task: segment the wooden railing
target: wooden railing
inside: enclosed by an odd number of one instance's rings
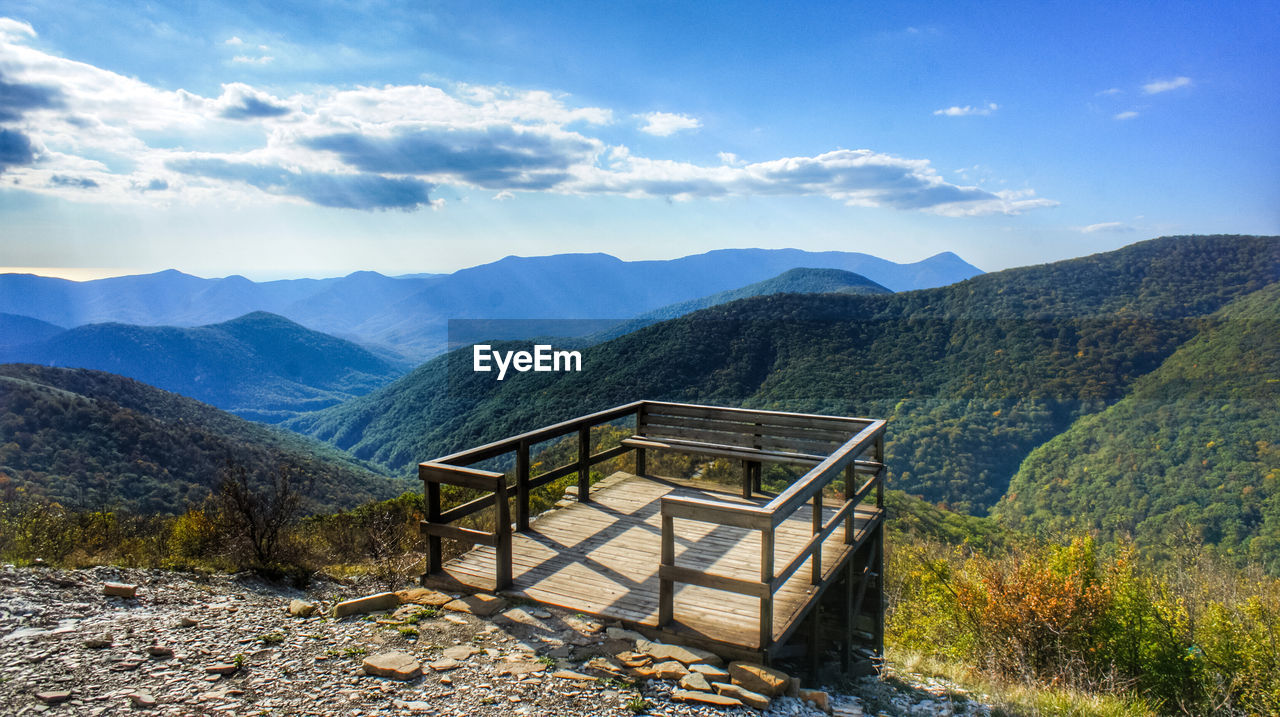
[[[884,421],[646,401],[637,401],[419,464],[419,476],[425,483],[427,514],[420,531],[427,536],[427,574],[443,569],[441,540],[446,538],[496,548],[495,591],[512,585],[512,522],[508,503],[515,494],[515,530],[529,530],[530,491],[577,472],[579,501],[590,502],[590,466],[636,450],[636,474],[645,475],[645,450],[660,449],[741,457],[744,462],[743,494],[750,497],[753,477],[759,489],[760,461],[797,462],[816,466],[765,505],[757,506],[683,496],[663,496],[661,505],[662,533],[660,562],[659,626],[672,622],[675,583],[686,583],[759,597],[761,650],[773,641],[773,595],[809,561],[813,584],[821,583],[823,545],[843,522],[846,542],[854,540],[855,508],[873,494],[876,507],[883,507]],[[675,519],[687,519],[756,530],[761,532],[760,574],[757,582],[675,564]],[[808,502],[813,505],[812,536],[803,548],[775,574],[775,529]],[[532,477],[529,454],[532,445],[577,433],[578,453],[576,461]],[[637,435],[614,447],[591,454],[590,429],[633,415],[636,419]],[[487,494],[443,511],[441,484],[479,490]],[[832,517],[823,519],[823,490],[843,475],[845,500]],[[509,485],[505,473],[470,468],[472,464],[515,453],[515,482]],[[456,521],[491,507],[497,508],[492,532],[454,526]],[[830,453],[815,455],[816,445],[836,445],[838,437],[851,436]],[[859,485],[858,476],[869,476]],[[870,450],[871,460],[861,458]]]
[[[817,586],[823,581],[822,556],[824,544],[843,522],[845,543],[854,543],[855,508],[873,494],[877,510],[872,520],[882,519],[885,421],[837,418],[817,415],[756,412],[765,421],[802,426],[806,420],[818,430],[843,425],[857,432],[780,494],[761,507],[709,499],[670,495],[662,497],[662,531],[659,604],[659,628],[673,620],[675,583],[685,583],[757,597],[760,601],[759,648],[766,651],[773,642],[773,603],[775,593],[809,561],[811,567],[810,582]],[[748,580],[712,573],[702,568],[678,566],[675,559],[675,519],[693,520],[760,531],[759,580]],[[775,572],[775,530],[805,503],[812,503],[811,538],[781,569]],[[842,476],[844,480],[844,501],[831,517],[823,519],[823,490]],[[868,525],[862,534],[869,535],[874,525]],[[857,476],[869,477],[859,485]],[[871,460],[860,458],[870,451]]]
[[[590,428],[636,414],[645,402],[635,402],[584,416],[419,464],[419,477],[424,481],[427,515],[419,528],[427,538],[427,573],[439,572],[443,567],[442,538],[448,538],[475,545],[493,546],[496,551],[495,590],[510,587],[512,575],[512,524],[509,505],[511,495],[515,495],[515,530],[525,531],[529,529],[530,491],[577,472],[577,494],[580,501],[589,502],[590,466],[634,449],[621,445],[591,454]],[[574,462],[535,476],[531,475],[530,452],[532,445],[575,433],[578,437],[578,456]],[[441,484],[483,491],[488,494],[446,510],[442,509]],[[515,457],[515,483],[507,484],[506,474],[467,467],[473,464],[513,453]],[[491,507],[497,508],[492,532],[463,528],[450,524]]]

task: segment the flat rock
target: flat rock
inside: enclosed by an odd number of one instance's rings
[[[47,704],[58,704],[67,701],[72,694],[68,691],[43,691],[35,693],[35,697],[39,700]]]
[[[830,699],[828,693],[821,690],[800,688],[797,695],[799,699],[813,703],[819,709],[830,712]]]
[[[733,696],[704,692],[675,689],[670,694],[670,698],[677,701],[683,702],[698,703],[724,707],[743,706],[743,702]]]
[[[161,645],[151,645],[146,648],[146,652],[151,656],[156,658],[173,656],[174,652],[173,648]]]
[[[743,703],[760,710],[767,709],[771,700],[768,696],[749,690],[738,685],[727,683],[714,683],[713,687],[717,693],[738,699]]]
[[[656,664],[652,668],[656,676],[660,679],[664,679],[677,680],[690,673],[684,664],[672,659],[668,661]]]
[[[136,598],[137,586],[132,584],[109,582],[103,584],[103,596],[113,596],[127,598]]]
[[[610,639],[619,640],[625,640],[631,642],[641,641],[646,639],[641,633],[631,630],[615,627],[610,627],[605,630],[607,635]]]
[[[89,638],[84,641],[84,647],[92,649],[100,649],[110,647],[113,642],[113,636],[109,634],[105,634],[103,635]]]
[[[456,660],[448,658],[442,658],[429,663],[429,667],[436,672],[443,672],[455,669],[461,666],[460,662]]]
[[[599,679],[597,677],[569,670],[559,670],[551,674],[553,677],[577,681],[595,681]]]
[[[731,683],[731,678],[727,670],[717,666],[701,663],[689,665],[690,671],[701,674],[708,682],[715,683]]]
[[[454,624],[463,625],[468,625],[468,620],[460,615],[450,614],[443,615],[444,620]]]
[[[521,676],[544,672],[547,666],[541,663],[535,662],[515,662],[513,661],[500,663],[495,666],[496,674],[500,676],[508,675]]]
[[[410,654],[398,651],[392,651],[377,654],[366,658],[363,662],[363,671],[368,675],[403,681],[411,680],[421,675],[421,663]]]
[[[395,593],[385,592],[341,602],[334,607],[334,616],[339,618],[347,615],[394,609],[399,606],[399,600]]]
[[[690,672],[679,680],[679,687],[688,690],[711,691],[711,686],[704,676],[696,672]]]
[[[414,604],[439,607],[451,602],[454,598],[442,592],[425,588],[413,588],[395,592],[396,597],[401,604]]]
[[[228,676],[236,673],[239,668],[236,664],[222,662],[210,665],[205,668],[205,672],[209,674],[216,675]]]
[[[518,607],[505,610],[501,615],[502,618],[516,623],[533,626],[541,627],[542,624],[539,618],[531,611]],[[549,613],[542,611],[541,612],[549,617]]]
[[[304,618],[309,617],[316,611],[317,607],[314,603],[298,599],[292,599],[288,606],[288,614],[293,617]]]
[[[151,693],[139,691],[127,695],[135,707],[146,708],[154,707],[157,703],[156,698]]]
[[[189,628],[197,626],[199,623],[196,619],[189,617],[183,617],[179,619],[178,627],[183,628]]]
[[[632,668],[643,667],[653,662],[653,658],[646,654],[628,651],[619,653],[614,657],[623,665]]]
[[[453,600],[445,604],[444,608],[452,611],[472,614],[481,617],[487,617],[492,615],[505,607],[507,603],[504,599],[484,593],[477,594]]]
[[[584,669],[591,670],[609,676],[618,676],[624,673],[622,668],[611,660],[601,657],[593,657],[584,664]]]
[[[720,657],[708,651],[677,645],[672,645],[656,643],[649,643],[644,650],[636,650],[652,657],[656,663],[670,660],[674,660],[686,665],[698,663],[721,665],[723,661]]]
[[[749,690],[773,697],[784,694],[790,684],[791,679],[786,673],[754,663],[742,662],[734,662],[729,665],[729,672],[733,683]]]
[[[452,660],[463,661],[475,654],[479,654],[480,650],[474,647],[467,645],[460,645],[447,648],[443,651],[444,657]]]

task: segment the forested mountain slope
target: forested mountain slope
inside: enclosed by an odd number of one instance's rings
[[[1008,494],[996,508],[997,515],[1012,525],[1049,534],[1067,530],[1096,531],[1104,537],[1131,536],[1153,554],[1191,539],[1218,545],[1224,552],[1254,559],[1280,574],[1280,282],[1231,303],[1215,315],[1213,323],[1167,358],[1156,370],[1136,381],[1129,395],[1103,412],[1084,417],[1063,433],[1031,453],[1011,483]]]
[[[1275,282],[1280,264],[1280,239],[1273,237],[1166,237],[1079,259],[988,274],[947,287],[889,295],[773,295],[734,302],[661,323],[585,350],[582,373],[525,373],[496,382],[493,374],[472,373],[470,352],[458,352],[427,363],[400,380],[370,395],[290,421],[287,425],[397,470],[450,451],[638,398],[667,399],[891,418],[889,454],[894,487],[967,511],[980,511],[996,503],[1026,455],[1080,418],[1124,397],[1134,380],[1154,369],[1199,330],[1202,319],[1232,300]]]
[[[311,477],[309,509],[332,510],[397,495],[409,486],[324,445],[284,431],[252,423],[199,402],[116,375],[92,370],[52,368],[21,364],[1,364],[0,369],[0,499],[13,500],[24,497],[53,499],[72,507],[98,509],[124,508],[137,513],[177,513],[208,495],[230,462],[261,477],[283,466],[297,466]]]

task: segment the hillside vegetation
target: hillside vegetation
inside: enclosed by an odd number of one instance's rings
[[[409,486],[328,447],[296,435],[255,424],[196,401],[109,373],[6,363],[0,369],[0,496],[6,501],[56,501],[66,506],[98,510],[121,509],[137,514],[177,513],[206,499],[230,465],[244,468],[253,477],[269,476],[284,466],[298,467],[307,477],[309,511],[333,510],[397,495]]]
[[[251,419],[274,423],[303,411],[317,410],[366,393],[405,373],[406,363],[387,360],[354,343],[311,330],[274,314],[255,312],[219,324],[190,328],[120,324],[92,324],[68,330],[34,343],[0,350],[0,360],[107,371],[188,396]]]
[[[293,420],[286,425],[401,472],[411,463],[640,397],[890,418],[889,459],[893,486],[963,511],[981,511],[996,503],[1028,453],[1078,420],[1124,397],[1135,380],[1155,369],[1224,304],[1276,281],[1280,244],[1276,237],[1165,237],[1090,257],[987,274],[947,287],[888,295],[774,295],[741,300],[648,327],[586,350],[581,374],[519,374],[497,383],[492,374],[472,373],[470,353],[460,351],[427,363],[397,382],[361,398]]]
[[[1224,553],[1264,564],[1273,573],[1280,574],[1280,286],[1280,282],[1233,302],[1216,314],[1208,327],[1177,350],[1154,371],[1138,380],[1125,398],[1100,413],[1088,416],[1029,454],[995,513],[1012,525],[1049,534],[1065,530],[1093,532],[1108,539],[1129,535],[1149,552],[1168,554],[1177,545],[1191,540],[1216,544]]]

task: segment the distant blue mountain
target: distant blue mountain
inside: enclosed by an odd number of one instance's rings
[[[337,278],[254,282],[240,276],[208,280],[174,271],[80,282],[18,274],[0,274],[0,311],[65,326],[114,321],[138,325],[195,326],[228,320],[252,311],[270,311],[315,330],[422,359],[443,349],[448,319],[491,318],[598,318],[627,319],[663,306],[742,287],[799,267],[839,269],[856,273],[894,291],[937,287],[982,273],[949,251],[912,264],[898,264],[864,254],[848,252],[807,252],[799,250],[728,249],[666,261],[624,261],[605,254],[567,254],[538,257],[512,257],[445,275],[407,275],[395,278],[364,271]]]
[[[407,371],[409,365],[385,359],[356,344],[308,329],[275,314],[256,312],[222,323],[200,327],[142,326],[118,323],[90,324],[60,332],[35,342],[0,348],[0,362],[19,362],[107,371],[197,399],[247,418],[273,423],[303,412],[326,407],[382,386]]]
[[[25,316],[10,314],[0,313],[0,348],[11,347],[43,340],[62,332],[66,328]]]

